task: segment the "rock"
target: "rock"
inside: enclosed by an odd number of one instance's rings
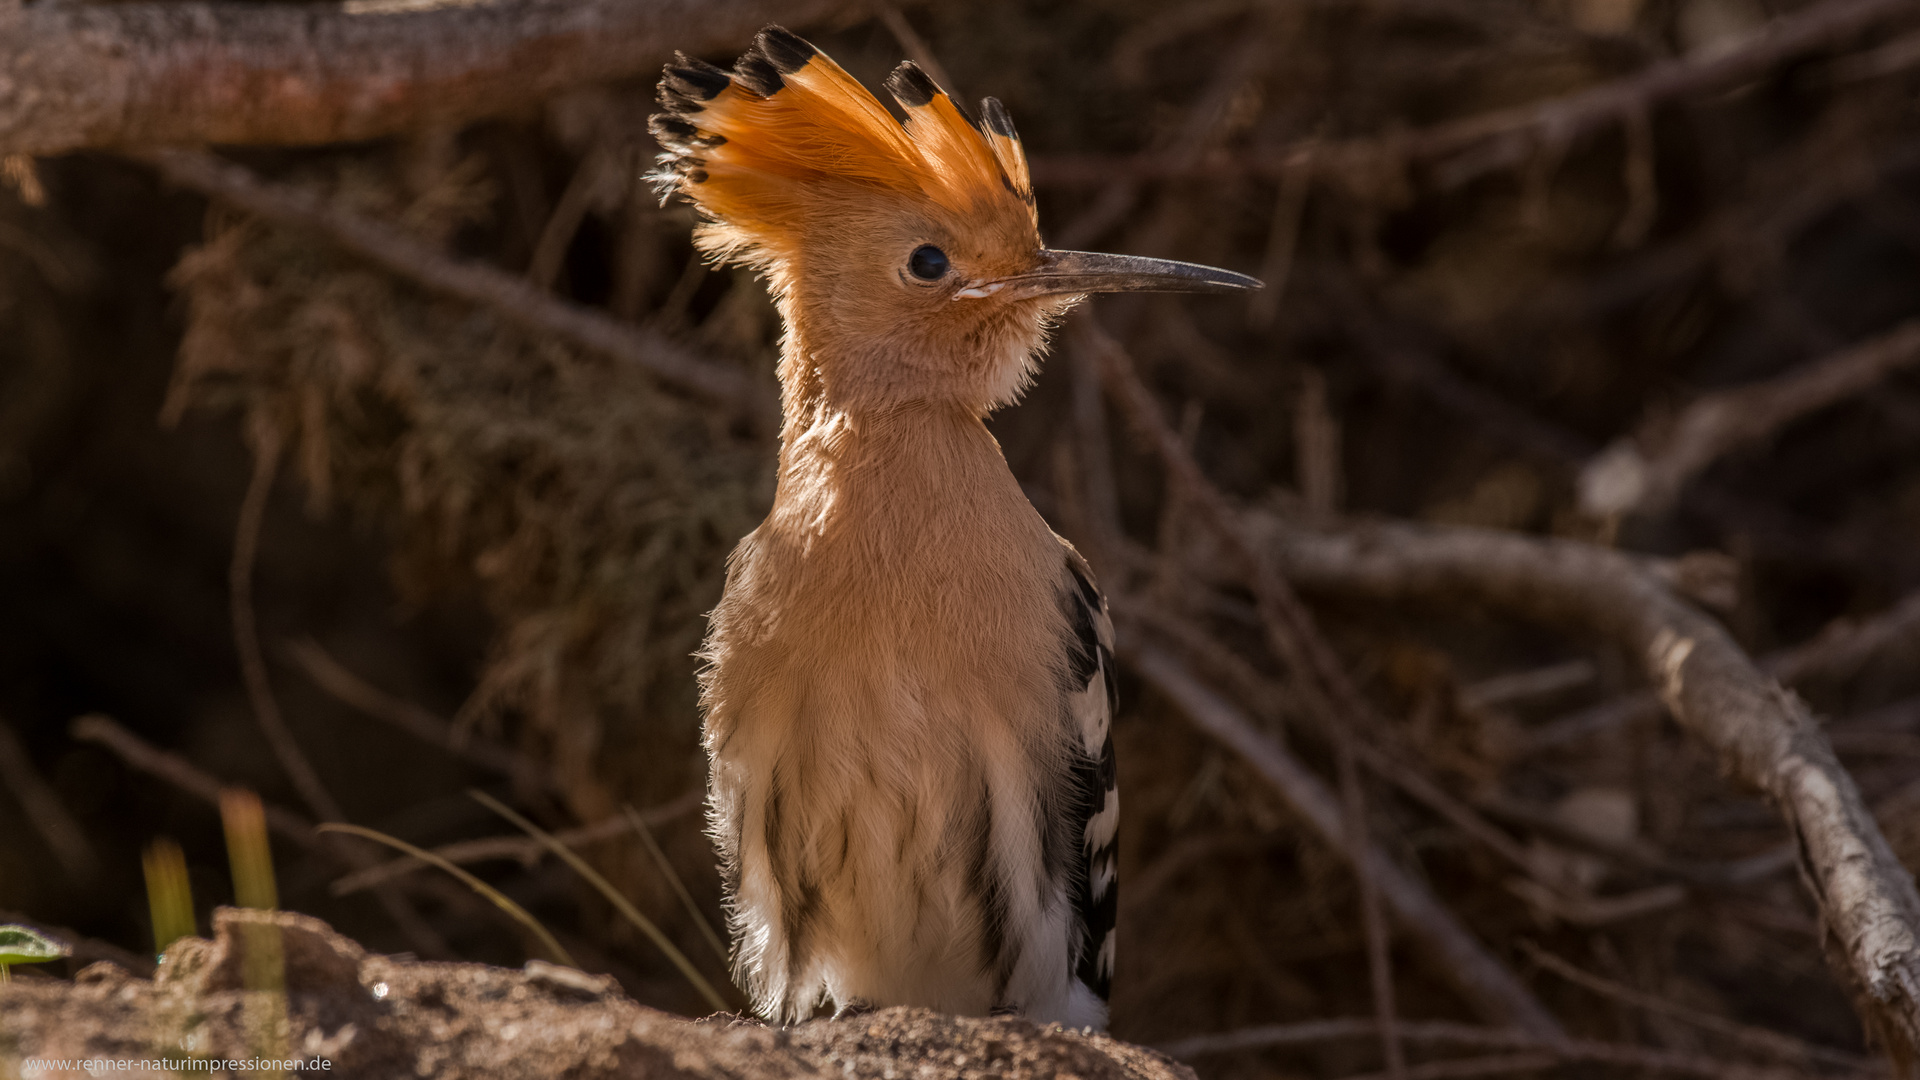
[[[612,980],[538,962],[518,971],[475,964],[428,963],[367,953],[317,920],[294,913],[220,909],[214,919],[214,939],[177,941],[151,981],[109,964],[93,964],[70,983],[38,977],[0,986],[0,1080],[87,1074],[82,1059],[128,1061],[130,1066],[106,1065],[120,1075],[190,1070],[181,1058],[228,1059],[244,1064],[267,1056],[311,1062],[308,1071],[366,1078],[611,1079],[840,1077],[909,1080],[1076,1077],[1080,1080],[1193,1080],[1191,1071],[1159,1054],[1111,1039],[1009,1018],[963,1018],[900,1007],[780,1029],[726,1014],[691,1021],[628,1000]],[[248,988],[262,978],[259,957],[273,955],[277,935],[282,992]],[[39,1064],[65,1058],[66,1069]]]

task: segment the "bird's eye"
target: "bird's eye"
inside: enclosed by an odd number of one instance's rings
[[[921,245],[910,255],[909,268],[915,277],[925,281],[936,281],[945,275],[949,268],[949,260],[943,251],[931,245]]]

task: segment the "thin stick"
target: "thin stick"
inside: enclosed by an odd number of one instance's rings
[[[1868,1070],[1876,1063],[1859,1055],[1813,1044],[1783,1033],[1742,1024],[1675,1003],[1585,971],[1529,942],[1522,941],[1522,946],[1533,960],[1545,970],[1595,993],[1643,1010],[1671,1017],[1730,1039],[1756,1050],[1797,1061],[1813,1061],[1854,1070]]]
[[[401,851],[446,871],[530,930],[557,961],[569,967],[578,967],[572,957],[540,922],[514,901],[467,871],[427,850],[369,828],[345,823],[324,823],[316,828],[321,833],[344,833],[369,839]]]
[[[225,784],[179,755],[156,748],[102,714],[88,714],[74,720],[69,731],[76,740],[95,743],[108,749],[133,768],[158,778],[217,808]],[[364,865],[364,853],[320,836],[315,825],[297,813],[276,805],[263,807],[269,829],[306,850],[348,867]],[[413,927],[395,920],[423,953],[442,956],[451,955],[442,938],[421,920]],[[465,895],[451,889],[437,899],[459,898]],[[410,907],[402,907],[401,912],[412,912]]]
[[[494,860],[515,861],[529,867],[535,864],[549,849],[537,840],[521,835],[515,835],[456,842],[431,849],[438,855],[452,862],[464,864]],[[344,876],[332,883],[331,890],[336,896],[350,894],[400,877],[429,865],[418,860],[403,857]],[[556,834],[557,838],[570,847],[612,840],[627,835],[633,826],[623,818],[611,817],[596,823]],[[664,824],[696,809],[704,799],[704,792],[697,789],[669,802],[642,812],[643,820],[655,825]]]
[[[1870,1028],[1896,1047],[1920,1044],[1920,892],[1890,847],[1854,783],[1805,705],[1760,671],[1720,625],[1680,599],[1636,560],[1619,552],[1566,540],[1546,540],[1482,529],[1378,525],[1326,533],[1297,531],[1278,522],[1270,550],[1302,585],[1401,601],[1422,597],[1497,605],[1551,624],[1572,624],[1614,639],[1635,655],[1679,725],[1712,749],[1733,775],[1771,795],[1794,838],[1807,880],[1829,928]]]
[[[1388,167],[1402,163],[1435,163],[1435,179],[1444,187],[1456,187],[1492,172],[1526,164],[1541,147],[1553,142],[1569,149],[1581,140],[1633,119],[1670,100],[1725,88],[1775,72],[1785,62],[1844,41],[1880,24],[1914,16],[1912,0],[1827,0],[1774,20],[1725,49],[1696,51],[1569,94],[1447,121],[1420,130],[1339,141],[1316,139],[1222,159],[1211,155],[1174,156],[1147,151],[1135,156],[1049,155],[1032,161],[1036,183],[1083,186],[1204,176],[1216,182],[1234,174],[1281,178],[1311,151],[1319,176],[1342,175],[1364,186]]]
[[[1370,858],[1356,858],[1352,860],[1359,889],[1371,987],[1386,1073],[1395,1080],[1403,1080],[1407,1068],[1397,1024],[1395,991],[1388,933],[1381,909],[1378,885],[1372,875]],[[1343,804],[1345,832],[1352,851],[1364,850],[1369,842],[1364,796],[1353,749],[1351,733],[1343,731],[1336,741],[1337,769]]]
[[[225,784],[196,767],[179,755],[156,748],[104,715],[90,714],[75,719],[69,729],[74,739],[104,746],[133,768],[156,777],[217,808]],[[273,832],[311,851],[337,857],[334,847],[316,835],[314,824],[299,814],[276,805],[265,805],[266,822]]]
[[[1675,504],[1689,483],[1716,461],[1736,451],[1767,440],[1794,421],[1879,385],[1890,375],[1920,363],[1920,320],[1911,320],[1886,333],[1814,361],[1778,377],[1702,396],[1686,407],[1677,418],[1657,423],[1599,453],[1583,468],[1579,480],[1581,508],[1598,516],[1659,512]]]
[[[551,213],[536,243],[525,276],[541,290],[552,291],[572,242],[594,202],[599,189],[606,184],[605,175],[620,168],[610,159],[611,154],[596,141],[577,164],[573,174]]]
[[[1519,980],[1473,937],[1420,879],[1406,872],[1367,840],[1356,845],[1349,835],[1338,797],[1298,760],[1168,654],[1125,635],[1118,642],[1131,667],[1179,708],[1197,727],[1242,757],[1334,851],[1351,862],[1365,859],[1385,905],[1433,959],[1435,971],[1451,979],[1480,1013],[1545,1039],[1563,1038],[1558,1023]]]
[[[645,933],[689,982],[715,1012],[728,1012],[728,1003],[660,929],[583,859],[549,833],[482,791],[473,789],[468,792],[471,797],[541,842],[586,880],[630,922]]]
[[[1138,376],[1123,349],[1090,320],[1083,320],[1085,339],[1098,359],[1105,386],[1166,467],[1170,478],[1239,563],[1250,584],[1268,644],[1294,674],[1294,687],[1329,739],[1339,740],[1347,730],[1367,730],[1381,726],[1292,590],[1248,539],[1238,518],[1189,453]],[[1518,982],[1448,917],[1435,899],[1423,892],[1418,902],[1410,894],[1395,906],[1404,920],[1415,908],[1430,904],[1438,918],[1423,917],[1416,930],[1438,936],[1428,943],[1450,958],[1464,986],[1493,1018],[1550,1037],[1564,1037],[1558,1021]],[[1241,735],[1265,742],[1251,727],[1229,739],[1220,729],[1209,729],[1244,755],[1258,752]],[[1342,845],[1343,831],[1337,828],[1330,839],[1356,862],[1372,849]],[[1400,870],[1382,857],[1377,860],[1398,876]],[[1359,872],[1380,873],[1371,863]],[[1275,766],[1274,782],[1287,770]],[[1302,778],[1319,786],[1308,773]]]
[[[1788,685],[1851,673],[1888,649],[1907,644],[1920,635],[1920,592],[1913,592],[1893,606],[1869,618],[1836,620],[1809,641],[1765,655],[1756,661],[1762,672]],[[1542,724],[1527,733],[1526,752],[1551,749],[1631,723],[1661,716],[1665,708],[1657,693],[1649,689],[1622,695]]]
[[[481,739],[461,736],[450,722],[415,704],[372,685],[331,656],[318,642],[309,637],[288,644],[288,653],[316,685],[335,698],[373,718],[384,721],[414,737],[482,767],[512,777],[517,784],[536,790],[558,792],[558,784],[548,769],[505,746]]]
[[[725,968],[730,962],[729,953],[703,912],[693,899],[681,878],[668,859],[641,815],[628,803],[622,809],[626,820],[641,838],[651,856],[674,890],[717,958]]]
[[[686,392],[736,407],[758,420],[770,422],[777,411],[771,393],[742,372],[698,358],[655,331],[626,324],[602,312],[557,298],[521,278],[481,264],[457,261],[408,235],[405,230],[323,201],[307,190],[266,182],[247,169],[199,151],[162,150],[143,156],[173,183],[225,201],[267,221],[320,234],[347,251],[435,293],[489,309],[526,332],[562,339],[592,354],[633,365]]]
[[[25,813],[29,823],[41,837],[72,881],[84,887],[98,872],[98,859],[83,828],[68,810],[56,791],[33,766],[23,746],[7,723],[0,719],[0,783],[12,792]]]
[[[253,577],[264,514],[277,471],[281,447],[278,439],[267,434],[255,440],[254,468],[240,508],[229,572],[230,617],[244,685],[258,725],[299,796],[317,818],[343,818],[343,813],[287,727],[273,693],[257,631],[253,593]]]
[[[241,504],[229,573],[230,615],[244,683],[258,725],[295,788],[316,818],[345,820],[346,814],[325,786],[286,723],[274,693],[259,640],[254,599],[253,580],[265,510],[275,482],[282,445],[278,437],[263,428],[256,431],[254,469]],[[400,929],[424,954],[441,956],[449,955],[448,945],[401,894],[384,887],[376,892],[377,900]],[[365,864],[364,853],[344,847],[341,854],[351,864]]]

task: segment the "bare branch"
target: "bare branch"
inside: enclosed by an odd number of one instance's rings
[[[98,858],[83,829],[49,782],[34,767],[12,729],[4,720],[0,720],[0,785],[11,791],[25,813],[29,823],[40,835],[73,882],[78,885],[86,885],[98,871]]]
[[[309,811],[322,820],[346,820],[343,811],[315,770],[287,724],[273,692],[257,630],[257,619],[253,596],[253,576],[266,506],[277,474],[281,446],[275,438],[256,439],[253,472],[240,507],[232,556],[229,566],[230,617],[245,688],[259,728]]]
[[[1912,0],[1830,0],[1768,23],[1744,39],[1727,47],[1662,61],[1632,74],[1564,96],[1482,113],[1403,134],[1308,143],[1226,156],[1147,153],[1135,156],[1059,155],[1037,157],[1032,164],[1036,182],[1047,185],[1088,186],[1204,175],[1215,181],[1231,173],[1277,178],[1299,168],[1311,156],[1317,176],[1376,179],[1383,167],[1406,163],[1433,163],[1443,186],[1454,186],[1496,170],[1521,165],[1540,149],[1566,146],[1616,124],[1639,124],[1653,106],[1678,98],[1722,89],[1768,74],[1784,62],[1842,42],[1878,24],[1915,15]]]
[[[1857,789],[1803,703],[1758,669],[1720,625],[1679,599],[1629,556],[1589,545],[1473,529],[1376,525],[1334,533],[1306,533],[1273,522],[1268,549],[1301,587],[1337,590],[1391,600],[1472,598],[1551,623],[1577,626],[1612,637],[1636,656],[1680,725],[1715,750],[1731,773],[1766,792],[1779,807],[1802,852],[1803,869],[1865,1007],[1867,1021],[1897,1046],[1920,1043],[1920,904],[1912,876],[1897,860]]]
[[[474,764],[507,775],[524,788],[559,793],[558,781],[536,761],[501,744],[462,735],[451,723],[417,705],[378,688],[344,666],[312,638],[304,638],[289,645],[289,655],[318,686],[338,700],[375,719],[379,719],[428,744],[438,747]]]
[[[71,724],[71,734],[78,741],[95,743],[109,750],[131,767],[156,777],[212,805],[218,806],[221,791],[226,785],[217,778],[199,769],[181,756],[155,747],[103,714],[89,714],[78,718]],[[274,804],[266,804],[265,811],[267,824],[274,833],[310,851],[337,858],[338,854],[310,822],[296,813]]]
[[[322,202],[306,190],[265,182],[246,169],[204,153],[172,150],[143,155],[172,182],[228,202],[267,221],[320,233],[344,249],[433,292],[487,308],[526,331],[561,338],[593,354],[636,365],[681,390],[739,407],[758,419],[774,415],[772,393],[742,373],[696,357],[654,330],[623,323],[598,311],[554,297],[520,277],[487,266],[456,261],[395,227]]]
[[[1843,619],[1828,626],[1810,641],[1760,657],[1759,666],[1764,672],[1790,686],[1811,678],[1848,675],[1888,648],[1911,642],[1920,631],[1920,592],[1914,592],[1891,608],[1865,620]],[[1605,701],[1529,730],[1526,741],[1528,752],[1550,749],[1658,715],[1663,707],[1658,693],[1644,689]],[[1659,564],[1648,564],[1657,575]]]
[[[1794,1061],[1815,1061],[1832,1066],[1857,1070],[1871,1070],[1876,1063],[1856,1054],[1810,1043],[1778,1032],[1746,1025],[1678,1004],[1582,970],[1563,959],[1528,943],[1527,948],[1534,961],[1544,969],[1590,991],[1646,1011],[1672,1017],[1764,1052]]]
[[[256,3],[6,4],[0,6],[0,144],[9,153],[54,154],[81,148],[197,144],[315,144],[372,139],[431,125],[454,125],[514,111],[568,88],[648,74],[679,48],[695,54],[733,51],[764,22],[808,23],[849,11],[847,0],[612,0],[469,0],[459,3],[409,3],[390,0],[291,5]]]
[[[1123,656],[1151,685],[1169,698],[1196,726],[1243,757],[1332,849],[1354,863],[1363,861],[1383,903],[1417,943],[1435,959],[1435,970],[1452,979],[1482,1015],[1549,1040],[1561,1037],[1559,1025],[1530,992],[1462,926],[1420,879],[1408,873],[1371,843],[1361,846],[1347,830],[1339,797],[1301,763],[1168,654],[1129,635],[1120,641]]]
[[[529,867],[551,853],[551,849],[537,839],[522,835],[512,835],[456,842],[433,849],[433,853],[452,863],[461,864],[488,861],[516,861]],[[410,855],[359,870],[335,880],[330,888],[335,895],[345,895],[381,884],[431,864]],[[553,835],[566,846],[575,847],[621,837],[633,832],[632,822],[622,814],[592,824]],[[649,827],[665,824],[696,810],[704,802],[705,790],[696,789],[666,803],[640,813],[640,820]]]
[[[1097,360],[1103,384],[1168,470],[1170,482],[1227,547],[1248,578],[1268,644],[1294,674],[1293,689],[1341,755],[1360,755],[1356,734],[1383,726],[1287,581],[1275,572],[1267,555],[1252,542],[1222,493],[1211,484],[1179,434],[1171,428],[1122,347],[1089,319],[1081,321],[1079,334]],[[1430,895],[1422,892],[1434,916],[1444,921],[1427,927],[1437,951],[1451,963],[1471,961],[1477,969],[1460,973],[1470,994],[1478,994],[1478,1004],[1503,1021],[1551,1038],[1563,1035],[1554,1017],[1457,926]],[[1351,864],[1361,883],[1363,903],[1371,901],[1377,884],[1367,880],[1376,870],[1376,861],[1359,853],[1372,850],[1361,823],[1351,822],[1351,835],[1343,830]],[[1379,942],[1371,942],[1375,990],[1387,990]],[[1409,919],[1416,897],[1404,892],[1389,902],[1403,919]],[[1392,1042],[1391,1004],[1381,1003],[1387,1041]],[[1387,1056],[1397,1078],[1401,1075],[1398,1054],[1390,1048]],[[1377,919],[1367,919],[1369,937],[1377,937]],[[1298,780],[1319,783],[1302,768]],[[1244,754],[1250,752],[1213,731]],[[1393,893],[1386,885],[1378,885],[1380,894]],[[1456,934],[1447,938],[1444,927],[1452,927]],[[1295,807],[1310,816],[1303,802]],[[1278,772],[1268,778],[1281,783]]]
[[[229,785],[176,754],[154,746],[103,714],[87,714],[73,720],[69,732],[76,741],[96,743],[116,755],[128,766],[165,782],[209,804],[217,807],[223,790]],[[320,834],[314,824],[295,812],[271,803],[263,804],[269,831],[330,862],[357,869],[371,863],[384,847],[350,837]],[[477,902],[471,893],[452,882],[431,878],[409,884],[431,897],[449,905],[471,910]],[[428,927],[427,939],[438,942],[440,936]],[[437,947],[441,955],[449,955],[443,945]]]
[[[1795,420],[1870,389],[1895,372],[1920,362],[1920,320],[1906,322],[1892,331],[1772,379],[1706,395],[1690,404],[1675,420],[1654,424],[1636,435],[1617,442],[1587,462],[1579,477],[1581,508],[1598,516],[1659,512],[1674,504],[1690,481],[1725,455],[1768,439]]]

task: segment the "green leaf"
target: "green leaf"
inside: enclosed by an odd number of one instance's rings
[[[68,956],[72,950],[66,945],[48,938],[26,926],[10,924],[0,926],[0,966],[18,964],[47,962]]]

